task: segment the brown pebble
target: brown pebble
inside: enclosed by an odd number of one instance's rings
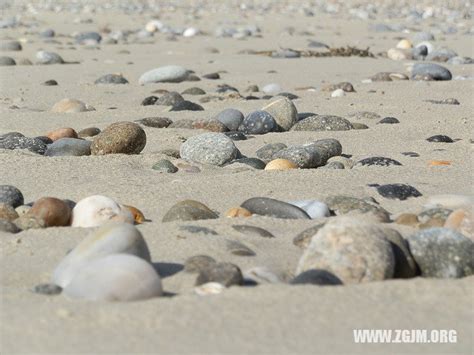
[[[449,215],[445,222],[444,227],[454,229],[458,231],[464,235],[474,240],[474,211],[471,209],[470,211],[463,209],[456,209]]]
[[[3,219],[8,221],[12,221],[18,218],[19,216],[18,214],[12,206],[8,204],[2,203],[0,203],[0,219]]]
[[[46,227],[57,226],[66,226],[70,225],[71,214],[71,210],[67,203],[62,200],[56,198],[50,197],[43,197],[36,201],[28,213],[28,216],[37,218],[44,221]]]
[[[417,216],[417,215],[409,213],[403,213],[396,218],[395,223],[404,225],[413,226],[413,227],[417,226],[419,222]]]
[[[430,218],[429,220],[424,223],[420,224],[419,227],[421,229],[431,228],[436,227],[443,227],[444,225],[444,220],[440,218]]]
[[[244,208],[240,207],[235,207],[230,209],[225,213],[226,217],[232,217],[230,218],[241,217],[249,217],[253,214],[250,211]]]
[[[90,127],[83,129],[77,133],[79,138],[92,137],[98,135],[101,131],[99,128],[95,127]]]
[[[67,128],[60,128],[52,131],[46,134],[48,135],[45,135],[53,141],[55,141],[62,138],[78,138],[78,134],[76,132],[73,128],[65,127]]]
[[[132,214],[135,222],[135,224],[141,224],[146,220],[143,213],[138,209],[132,206],[127,205],[123,205],[123,207],[127,208]]]
[[[227,127],[219,121],[214,119],[205,119],[201,120],[198,120],[194,121],[192,125],[193,129],[201,129],[213,132],[224,132],[228,131]]]
[[[296,169],[299,167],[291,161],[290,161],[286,159],[276,159],[271,161],[266,165],[264,170],[285,170]]]

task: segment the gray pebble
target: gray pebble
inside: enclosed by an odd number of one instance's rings
[[[199,163],[221,166],[233,160],[238,157],[240,153],[234,144],[232,140],[223,134],[219,133],[206,133],[201,135],[193,136],[181,145],[180,152],[181,157],[186,160]]]
[[[91,142],[86,140],[81,139],[69,138],[62,138],[49,145],[44,155],[47,156],[86,156],[91,155]]]
[[[264,197],[255,197],[247,200],[240,205],[249,211],[254,214],[278,218],[289,219],[310,219],[309,215],[303,210],[291,204],[285,202],[270,198]]]
[[[243,282],[243,278],[242,273],[239,267],[233,264],[229,263],[215,263],[217,264],[212,264],[208,267],[200,271],[200,272],[196,280],[196,286],[201,285],[210,282],[216,282],[221,284],[226,287],[229,287],[235,285],[241,285]]]
[[[152,169],[163,173],[175,173],[179,170],[178,169],[173,163],[166,159],[163,159],[159,161],[152,166]]]

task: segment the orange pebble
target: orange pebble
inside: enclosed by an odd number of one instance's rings
[[[135,223],[138,224],[142,224],[145,220],[144,214],[138,209],[132,206],[124,205],[122,206],[126,208],[132,213]]]
[[[430,166],[442,166],[451,165],[451,163],[450,161],[436,160],[432,160],[427,164]]]
[[[285,159],[276,159],[271,161],[266,165],[265,170],[284,170],[297,169],[298,167],[296,164],[289,160]]]
[[[232,217],[230,218],[239,217],[248,217],[252,215],[252,213],[246,209],[241,207],[232,208],[226,212],[226,217]]]
[[[78,138],[78,136],[76,132],[73,128],[65,127],[67,128],[60,128],[47,133],[47,137],[54,141],[58,140],[62,138]]]

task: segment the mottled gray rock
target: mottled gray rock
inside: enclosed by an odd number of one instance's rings
[[[249,211],[254,214],[278,218],[289,219],[310,219],[309,215],[305,211],[300,208],[288,203],[274,199],[270,198],[262,197],[255,197],[247,200],[240,205]]]
[[[143,125],[148,127],[159,128],[165,128],[169,126],[172,122],[173,121],[168,118],[164,117],[149,117],[141,119],[134,121],[136,122]]]
[[[45,153],[45,156],[86,156],[91,154],[91,142],[86,140],[81,139],[69,138],[62,138],[49,145]]]
[[[352,197],[339,195],[327,197],[325,201],[331,211],[332,210],[336,215],[355,214],[368,214],[374,216],[378,221],[383,222],[388,222],[390,219],[390,214],[386,210],[379,206],[373,203],[370,203],[364,200]]]
[[[239,152],[232,140],[223,134],[219,133],[206,133],[201,135],[193,136],[181,145],[180,152],[181,157],[186,160],[199,163],[221,166],[237,158],[240,153]]]
[[[272,157],[272,159],[285,159],[291,161],[295,164],[300,168],[315,168],[324,165],[322,158],[317,149],[312,149],[302,146],[294,146],[278,150]]]
[[[163,218],[162,222],[167,222],[179,220],[180,221],[190,221],[206,219],[214,219],[218,218],[218,215],[207,207],[207,206],[197,201],[191,200],[185,200],[177,203],[170,208],[167,212]]]
[[[159,98],[158,99],[155,103],[155,105],[172,106],[186,100],[177,92],[172,91],[172,92],[165,93],[164,95]]]
[[[128,80],[121,75],[117,74],[107,74],[95,80],[95,84],[129,84]]]
[[[354,166],[354,167],[367,166],[401,166],[402,164],[394,159],[383,157],[377,156],[379,157],[371,157],[362,159],[357,162]]]
[[[41,155],[45,153],[47,146],[41,139],[35,138],[25,137],[20,133],[16,132],[12,132],[0,136],[0,149],[7,149],[11,150],[22,149],[26,149],[30,151]]]
[[[19,206],[24,204],[24,198],[20,190],[14,186],[10,185],[0,185],[0,203],[4,203],[11,206],[15,208]]]
[[[241,111],[235,109],[229,108],[222,111],[216,115],[215,119],[219,121],[227,127],[229,131],[237,131],[244,118],[244,116]]]
[[[419,197],[423,195],[414,187],[407,184],[387,184],[383,185],[373,184],[371,186],[376,188],[378,193],[382,196],[389,199],[405,200],[411,197]]]
[[[311,240],[325,224],[326,223],[321,223],[319,224],[311,227],[304,230],[297,235],[293,240],[293,244],[303,249],[306,249],[309,245],[311,241]]]
[[[256,153],[257,157],[261,159],[265,162],[267,163],[272,160],[274,155],[279,151],[284,149],[288,147],[285,144],[281,143],[269,143],[262,147],[257,150]]]
[[[171,65],[157,68],[149,71],[143,74],[139,79],[139,84],[144,85],[143,84],[164,82],[177,83],[184,81],[188,76],[188,70],[180,66]]]
[[[349,130],[353,128],[352,124],[347,120],[341,117],[332,115],[316,115],[304,119],[296,123],[291,129],[293,131],[328,131],[326,130],[334,131]]]
[[[317,269],[311,269],[301,273],[291,280],[289,284],[298,285],[302,284],[325,285],[343,285],[342,281],[336,276],[330,272],[325,270]]]

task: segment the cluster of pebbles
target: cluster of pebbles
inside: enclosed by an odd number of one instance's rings
[[[302,255],[290,279],[284,280],[265,267],[242,271],[238,265],[206,255],[195,255],[186,260],[183,272],[196,274],[194,293],[201,295],[217,294],[232,286],[252,286],[265,283],[340,285],[413,277],[458,278],[472,275],[474,268],[474,200],[471,196],[453,195],[430,196],[428,204],[418,213],[392,214],[373,198],[359,198],[343,195],[331,195],[324,199],[280,200],[256,195],[220,212],[196,200],[178,200],[163,216],[161,223],[235,218],[240,222],[231,226],[237,231],[258,238],[278,238],[267,230],[245,223],[261,217],[294,220],[314,220],[314,225],[292,237],[294,246],[301,249]],[[376,119],[378,124],[398,124],[401,120],[391,116],[383,117],[373,112],[359,111],[345,117],[311,112],[299,112],[294,102],[299,96],[285,91],[277,83],[271,83],[260,88],[256,85],[249,86],[244,93],[229,85],[221,83],[211,95],[197,85],[181,92],[160,90],[142,99],[141,106],[161,106],[162,115],[116,122],[102,129],[95,127],[61,127],[29,138],[20,132],[0,134],[0,150],[28,150],[40,159],[62,156],[99,156],[113,154],[139,155],[147,145],[146,126],[153,135],[172,128],[199,130],[197,134],[183,140],[178,150],[161,151],[169,158],[154,162],[149,168],[163,174],[198,173],[206,166],[213,169],[236,168],[250,171],[264,170],[269,172],[304,169],[354,169],[396,167],[403,164],[390,156],[371,156],[355,160],[336,138],[314,139],[291,145],[281,142],[264,144],[249,157],[239,151],[239,142],[275,132],[285,138],[285,131],[328,132],[369,129],[357,119]],[[101,301],[134,301],[165,295],[160,275],[155,267],[146,240],[136,225],[149,222],[138,208],[120,203],[107,196],[92,195],[76,202],[47,196],[26,204],[22,193],[16,186],[0,184],[0,232],[20,233],[24,230],[55,227],[96,228],[84,233],[84,239],[61,260],[52,272],[51,282],[34,287],[35,292],[50,295],[62,293],[71,298]],[[435,46],[435,34],[417,31],[413,38],[402,38],[394,47],[377,56],[411,63],[408,73],[380,72],[361,82],[409,80],[442,81],[456,79],[446,66],[473,64],[473,59],[448,48]],[[160,35],[171,41],[198,36],[210,36],[243,40],[248,37],[263,37],[262,29],[255,25],[239,27],[220,26],[210,33],[193,26],[178,28],[154,18],[139,29],[112,31],[106,28],[101,32],[87,31],[68,35],[68,40],[81,49],[150,40]],[[270,7],[255,6],[253,11],[302,13],[309,17],[318,11],[335,14],[343,13],[352,18],[375,19],[380,11],[394,11],[385,7],[365,6],[350,9],[342,2],[321,2],[317,5],[294,6],[283,2]],[[31,59],[18,57],[29,41],[7,40],[0,43],[0,65],[79,65],[53,51],[40,50]],[[220,72],[201,74],[179,65],[167,65],[149,69],[133,81],[141,85],[168,84],[220,79]],[[230,107],[206,119],[169,119],[165,112],[206,111],[205,103],[228,100],[265,100],[260,109],[246,112]],[[399,202],[420,197],[422,193],[415,186],[394,180],[391,184],[369,184],[381,198]],[[399,13],[414,23],[430,17],[461,19],[469,15],[469,11],[441,11],[436,7],[422,10],[415,6],[407,13]],[[64,98],[53,105],[49,111],[58,114],[74,114],[95,111],[93,106],[75,98]],[[53,29],[39,30],[17,18],[0,20],[0,28],[25,27],[48,43],[54,43],[57,35]],[[336,82],[320,88],[334,98],[356,93],[351,82]],[[25,6],[27,11],[48,10],[74,12],[83,6],[78,1],[52,8],[50,2]],[[228,240],[226,246],[230,254],[242,257],[253,257],[257,253],[240,241]],[[93,85],[127,85],[133,80],[111,72],[96,79]],[[158,2],[131,6],[128,1],[119,1],[119,7],[129,12],[168,8]],[[441,133],[424,137],[426,144],[455,143],[455,139]],[[402,31],[407,28],[394,25],[378,24],[371,27],[374,32]],[[218,234],[210,227],[182,225],[192,233]],[[438,29],[440,35],[462,30],[472,34],[472,29],[450,27]],[[455,97],[431,101],[435,104],[460,105]],[[330,47],[322,43],[312,42],[307,46],[325,51]],[[396,229],[408,225],[414,233],[403,235]],[[285,51],[279,58],[297,58],[292,51]],[[448,161],[431,161],[430,165],[449,165]],[[55,87],[59,83],[53,79],[42,84]],[[99,12],[107,10],[99,3],[93,10]],[[192,101],[185,99],[183,95],[197,97]],[[408,156],[417,156],[417,152],[404,152]],[[194,8],[194,16],[199,16],[199,8]],[[246,5],[241,4],[241,11],[247,11]]]

